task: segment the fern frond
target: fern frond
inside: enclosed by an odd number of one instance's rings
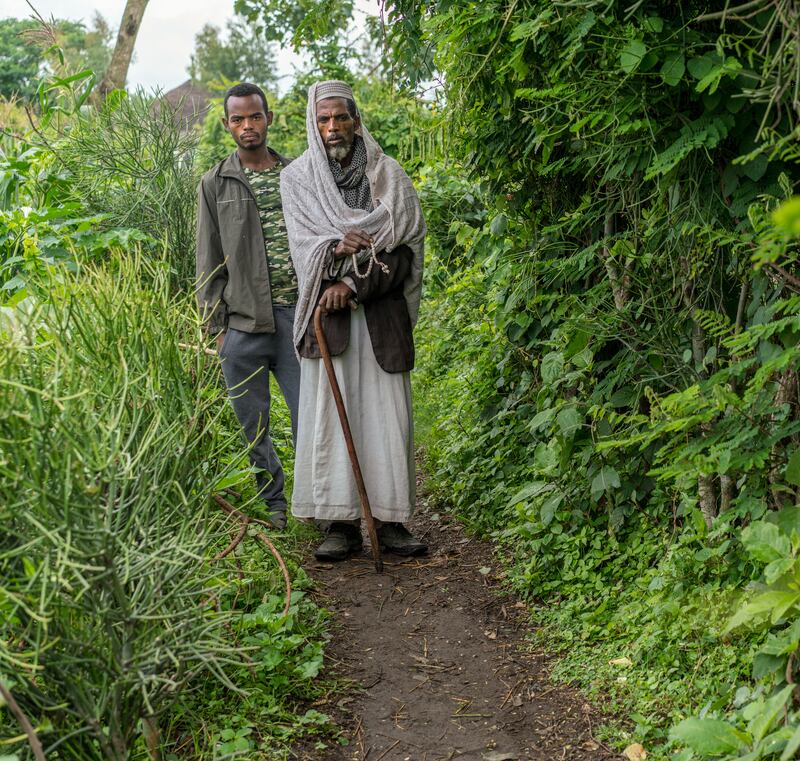
[[[683,127],[680,132],[680,136],[667,148],[653,158],[645,175],[645,180],[650,180],[658,176],[667,174],[694,151],[700,148],[710,150],[718,146],[727,136],[730,130],[734,125],[734,117],[729,114],[705,114],[699,118]]]

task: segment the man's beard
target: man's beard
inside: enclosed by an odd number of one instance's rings
[[[329,158],[338,162],[341,163],[341,161],[347,157],[351,150],[353,145],[352,141],[348,142],[344,142],[338,145],[333,146],[326,144],[325,146],[326,152]]]
[[[250,150],[255,151],[259,150],[266,144],[267,138],[266,132],[262,137],[262,139],[252,143],[247,144],[243,141],[237,141],[238,146],[243,150]]]

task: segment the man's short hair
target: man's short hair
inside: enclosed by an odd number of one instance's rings
[[[252,95],[259,95],[263,104],[265,115],[269,111],[267,99],[262,89],[255,84],[244,82],[235,85],[228,89],[225,94],[223,104],[225,117],[228,118],[228,100],[232,97],[246,97]]]

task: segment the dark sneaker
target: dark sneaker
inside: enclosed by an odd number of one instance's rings
[[[382,550],[405,556],[413,556],[425,554],[428,548],[426,544],[412,535],[400,522],[388,522],[383,524],[377,529],[377,533]]]
[[[332,522],[326,531],[326,538],[315,551],[314,555],[319,560],[325,560],[340,561],[361,550],[363,541],[359,528],[351,524]]]
[[[276,510],[268,514],[267,520],[275,530],[282,530],[286,528],[287,522],[287,518],[285,510]]]

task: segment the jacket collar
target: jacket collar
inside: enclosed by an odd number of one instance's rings
[[[242,168],[238,152],[235,152],[221,162],[219,169],[219,175],[223,177],[228,177],[240,179],[245,179]],[[271,147],[267,146],[267,149],[272,156],[284,166],[288,165],[289,160],[276,152]]]

